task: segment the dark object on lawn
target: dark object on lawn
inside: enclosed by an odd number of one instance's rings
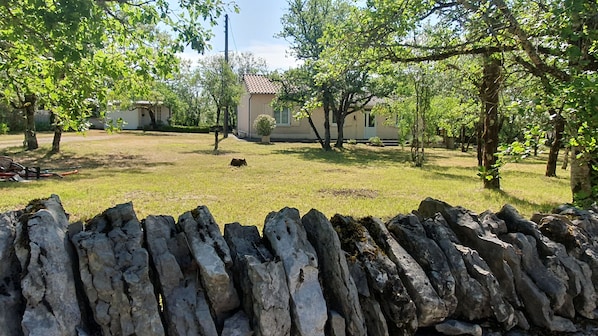
[[[233,158],[230,163],[231,166],[239,167],[243,166],[247,166],[247,163],[245,159],[244,158],[240,159],[236,158]]]
[[[49,177],[56,177],[61,178],[65,176],[78,173],[77,168],[57,169],[42,169],[39,167],[27,167],[15,162],[10,158],[6,156],[0,156],[0,181],[14,181],[19,182],[30,179],[37,179]],[[60,173],[53,172],[56,170],[65,170],[64,172]]]

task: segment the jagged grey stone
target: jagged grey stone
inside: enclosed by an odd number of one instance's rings
[[[346,329],[346,322],[344,317],[340,314],[334,310],[330,310],[328,317],[328,329],[326,334],[329,336],[347,336]],[[364,333],[360,335],[365,335]],[[356,335],[358,334],[353,334]]]
[[[224,325],[221,336],[253,336],[254,333],[250,325],[249,319],[246,314],[242,311],[238,311],[237,313],[230,317],[225,320]],[[282,332],[278,335],[284,335]]]
[[[232,261],[229,248],[220,232],[219,228],[206,206],[200,206],[194,210],[186,212],[179,217],[178,223],[187,238],[191,252],[199,267],[200,278],[211,308],[215,316],[216,322],[220,327],[229,314],[239,307],[240,301],[233,282],[231,274],[227,265],[231,265]]]
[[[561,213],[550,216],[535,216],[535,220],[539,225],[541,231],[545,236],[554,241],[564,245],[568,254],[580,261],[584,262],[590,267],[592,275],[592,281],[595,291],[598,292],[598,239],[596,235],[590,234],[587,230],[594,230],[590,223],[598,220],[593,212],[583,211],[568,207],[560,207],[555,210]]]
[[[477,251],[487,264],[498,281],[504,300],[512,307],[504,306],[499,311],[508,314],[501,322],[506,330],[509,330],[518,324],[516,309],[522,306],[517,294],[514,281],[513,268],[520,269],[520,258],[515,252],[514,248],[509,244],[500,240],[497,236],[486,230],[481,224],[477,215],[461,207],[453,207],[444,202],[429,198],[427,198],[420,203],[418,212],[424,216],[429,217],[439,213],[443,216],[453,231],[464,245],[472,248]],[[500,307],[495,304],[495,308]]]
[[[22,318],[21,325],[24,335],[52,336],[75,335],[77,326],[81,325],[81,314],[77,298],[72,263],[69,253],[70,246],[67,233],[68,219],[58,196],[52,195],[49,199],[32,201],[26,208],[15,241],[15,252],[18,258],[22,269],[21,282],[21,290],[26,303],[26,307]]]
[[[4,336],[17,336],[22,335],[22,331],[20,327],[23,311],[21,302],[24,301],[20,287],[21,268],[18,259],[15,254],[14,247],[14,242],[16,235],[17,228],[20,224],[18,220],[22,213],[21,211],[13,211],[0,214],[0,324],[2,326],[0,333]]]
[[[483,287],[477,279],[470,276],[466,265],[463,259],[462,252],[457,247],[461,243],[449,227],[442,215],[438,214],[433,218],[426,219],[422,223],[426,232],[427,236],[435,241],[445,254],[447,263],[455,280],[455,293],[457,300],[457,308],[454,315],[467,318],[469,320],[476,320],[489,317],[491,314],[489,293],[487,289]]]
[[[308,240],[302,224],[298,209],[284,208],[277,212],[270,213],[266,219],[263,234],[268,240],[274,252],[281,260],[285,269],[290,296],[292,321],[297,335],[302,336],[311,336],[324,335],[327,316],[327,308],[319,282],[318,262],[316,252]]]
[[[503,297],[498,281],[494,275],[486,262],[482,259],[477,251],[465,246],[456,244],[456,247],[460,252],[470,275],[475,279],[479,281],[487,292],[490,299],[489,304],[494,316],[498,322],[503,324],[509,329],[513,327],[517,322],[514,309]]]
[[[190,251],[185,237],[176,226],[173,216],[148,216],[142,223],[147,239],[147,244],[156,272],[156,280],[159,285],[162,294],[167,331],[168,335],[185,335],[218,336],[217,330],[201,284],[197,276],[199,271]]]
[[[338,312],[344,319],[343,325],[346,325],[346,334],[351,336],[366,335],[367,331],[359,300],[358,293],[349,271],[339,238],[329,220],[319,211],[312,209],[302,217],[302,224],[306,231],[308,239],[317,252],[321,282],[323,287],[329,309]],[[334,335],[340,335],[337,331]]]
[[[289,335],[291,331],[291,320],[289,302],[289,290],[287,285],[285,272],[282,262],[276,259],[265,245],[255,226],[243,226],[238,223],[225,224],[224,237],[230,248],[233,265],[233,274],[241,289],[244,309],[251,321],[256,336],[268,336]]]
[[[439,332],[446,335],[464,335],[481,336],[483,335],[483,331],[480,325],[450,319],[436,325],[435,329]]]
[[[431,326],[445,319],[449,313],[446,306],[431,284],[426,274],[422,268],[412,256],[400,245],[382,222],[378,219],[371,217],[363,218],[362,222],[376,242],[396,265],[401,279],[417,308],[417,319],[419,327]]]
[[[347,262],[351,276],[354,280],[359,294],[360,305],[361,305],[369,336],[388,336],[389,334],[387,323],[379,303],[375,299],[373,295],[369,290],[367,276],[362,266],[362,263],[355,258],[349,257],[347,258]]]
[[[530,277],[524,272],[519,272],[516,276],[515,281],[521,300],[523,303],[523,308],[526,313],[527,318],[536,326],[547,329],[553,332],[575,332],[577,327],[569,320],[559,316],[555,315],[550,306],[550,300],[536,285]]]
[[[84,230],[73,235],[70,240],[75,244],[79,259],[79,270],[86,295],[92,309],[95,321],[100,327],[104,335],[165,335],[158,310],[158,305],[153,286],[149,279],[149,254],[142,246],[143,235],[131,202],[110,208],[92,219]]]
[[[416,306],[409,295],[399,276],[397,266],[384,253],[377,245],[364,226],[350,217],[336,215],[330,220],[339,236],[343,249],[359,261],[366,275],[371,298],[378,301],[386,319],[389,333],[395,335],[409,335],[414,333],[418,326]],[[368,331],[371,329],[368,323]]]
[[[571,256],[567,251],[565,245],[550,240],[545,244],[553,251],[554,257],[548,258],[545,264],[556,274],[560,274],[561,279],[568,284],[568,293],[573,300],[574,309],[585,318],[592,319],[596,318],[595,312],[597,305],[597,299],[596,292],[592,283],[592,272],[588,264]],[[565,223],[568,219],[557,216],[545,216],[541,217],[535,216],[541,231],[556,229],[562,231],[566,231],[570,228],[575,228]],[[574,317],[570,313],[568,317]]]
[[[425,230],[423,226],[416,215],[410,214],[408,215],[400,215],[393,218],[386,224],[388,230],[394,234],[398,241],[418,263],[426,273],[432,285],[446,306],[447,316],[452,315],[456,310],[458,301],[455,295],[455,280],[452,274],[445,255],[442,250],[435,241],[427,237]]]
[[[530,277],[538,287],[541,290],[550,298],[552,310],[558,310],[564,305],[567,298],[571,299],[567,294],[567,288],[565,283],[564,283],[544,266],[536,249],[536,238],[520,233],[510,233],[500,237],[505,241],[516,247],[520,250],[522,268]]]

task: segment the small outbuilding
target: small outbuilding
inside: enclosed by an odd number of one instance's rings
[[[112,124],[116,126],[120,118],[123,122],[121,128],[126,130],[147,129],[155,129],[159,126],[164,125],[169,125],[169,121],[171,117],[171,111],[169,107],[165,106],[162,101],[154,101],[140,100],[132,102],[129,106],[125,106],[119,102],[115,102],[109,103],[109,107],[106,115],[105,126]]]

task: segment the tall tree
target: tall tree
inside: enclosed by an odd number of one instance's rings
[[[219,144],[219,136],[220,118],[225,108],[235,106],[238,102],[242,93],[242,89],[239,80],[229,65],[222,56],[213,56],[203,60],[200,70],[200,78],[199,82],[203,92],[211,97],[216,107],[216,124],[215,131],[214,152],[217,153]]]
[[[513,60],[542,81],[545,93],[562,99],[554,107],[564,104],[569,130],[572,136],[573,154],[576,161],[572,168],[572,190],[575,200],[586,203],[596,199],[598,192],[595,143],[598,120],[596,110],[596,83],[598,27],[598,5],[595,1],[575,0],[560,1],[552,0],[529,1],[519,0],[508,2],[501,0],[487,0],[481,1],[459,0],[454,2],[434,1],[396,1],[374,0],[366,2],[361,11],[357,12],[353,30],[346,33],[346,39],[357,45],[371,47],[374,59],[391,60],[395,62],[414,62],[446,59],[454,56],[467,54],[490,55],[497,53]],[[422,44],[408,43],[405,38],[407,31],[433,16],[431,28],[437,38]],[[486,74],[497,73],[488,68]],[[491,104],[484,111],[492,111]],[[487,66],[494,68],[491,62],[487,62]]]

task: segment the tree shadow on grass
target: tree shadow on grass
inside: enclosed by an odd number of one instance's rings
[[[84,156],[79,156],[68,153],[62,153],[52,154],[51,152],[42,150],[32,151],[23,151],[21,148],[20,151],[10,151],[0,154],[12,157],[13,161],[27,167],[39,167],[43,170],[59,173],[67,171],[79,170],[81,173],[87,169],[94,170],[94,174],[100,175],[125,171],[129,173],[144,173],[148,168],[175,165],[170,161],[163,161],[157,162],[147,160],[144,156],[119,153],[109,154],[101,154],[95,153]]]
[[[308,147],[299,147],[299,148],[275,150],[271,152],[277,154],[298,156],[308,161],[312,161],[343,165],[352,165],[363,166],[373,164],[388,164],[405,163],[410,162],[410,153],[396,148],[363,148],[355,147],[338,150],[325,151],[320,148]]]
[[[457,180],[465,182],[474,182],[479,181],[479,183],[482,183],[480,179],[477,175],[477,170],[475,169],[464,167],[452,168],[458,171],[455,173],[447,171],[447,167],[429,164],[425,164],[423,170],[425,172],[429,175],[431,179],[446,179]]]
[[[546,202],[542,203],[533,202],[529,200],[520,198],[513,195],[506,191],[502,190],[496,190],[491,193],[495,193],[506,199],[506,204],[509,204],[513,206],[517,209],[524,208],[528,208],[535,209],[535,211],[543,213],[551,213],[552,209],[561,204],[557,203],[550,203]]]

